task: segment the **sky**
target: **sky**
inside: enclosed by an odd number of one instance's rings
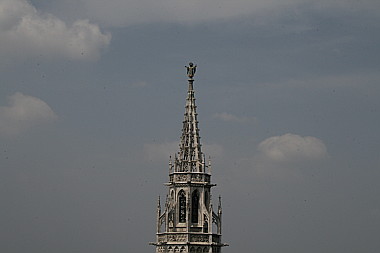
[[[0,253],[82,253],[120,252],[148,253],[156,250],[147,243],[155,241],[156,208],[158,195],[165,198],[169,156],[177,152],[181,131],[187,87],[186,65],[191,61],[198,65],[194,83],[201,139],[206,157],[210,156],[212,164],[213,201],[221,194],[223,205],[223,241],[229,244],[222,252],[289,253],[375,253],[379,251],[380,217],[380,116],[380,2],[376,0],[204,0],[50,0],[0,0]]]

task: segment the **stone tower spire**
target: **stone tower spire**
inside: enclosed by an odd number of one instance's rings
[[[205,159],[203,154],[201,148],[193,85],[195,72],[197,66],[190,62],[187,67],[188,87],[182,131],[178,152],[174,158],[174,164],[170,158],[169,167],[169,182],[165,184],[168,188],[168,193],[165,204],[164,210],[161,211],[161,207],[160,200],[158,200],[157,213],[157,237],[155,242],[151,244],[156,246],[156,253],[163,252],[206,252],[210,253],[215,252],[221,252],[221,247],[228,245],[221,242],[221,220],[222,216],[221,201],[219,198],[218,210],[214,213],[211,198],[211,188],[216,185],[211,183],[210,164],[206,165]],[[213,232],[213,222],[216,226],[216,230]]]
[[[193,84],[194,80],[193,78],[196,70],[196,65],[194,66],[192,62],[188,68],[188,89],[186,101],[184,118],[183,123],[182,134],[179,147],[178,157],[176,161],[175,171],[180,172],[203,172],[205,166],[204,165],[203,155],[201,150],[201,146],[199,132],[195,101]]]

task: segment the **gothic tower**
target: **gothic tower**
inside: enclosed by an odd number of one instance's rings
[[[194,81],[193,78],[196,70],[196,66],[191,62],[187,68],[188,82],[188,89],[186,101],[182,132],[178,152],[175,156],[173,162],[170,158],[169,167],[169,182],[165,184],[168,188],[168,194],[163,208],[161,208],[160,198],[158,199],[157,214],[157,234],[156,243],[150,243],[156,246],[156,253],[161,252],[221,252],[221,247],[228,245],[221,242],[222,209],[220,196],[217,210],[214,212],[211,199],[211,188],[216,185],[211,183],[211,168],[210,161],[206,164],[205,157],[202,152],[200,140],[193,85]]]

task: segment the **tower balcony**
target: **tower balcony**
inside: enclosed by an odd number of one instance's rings
[[[157,240],[156,244],[191,244],[195,243],[198,244],[206,244],[221,245],[221,235],[217,234],[199,233],[183,233],[176,232],[172,233],[162,233],[157,235]]]
[[[210,184],[211,182],[211,175],[205,173],[199,172],[175,172],[169,175],[169,183],[189,183],[187,182],[196,183],[205,183]]]

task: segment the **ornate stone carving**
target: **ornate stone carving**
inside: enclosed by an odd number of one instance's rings
[[[188,175],[186,174],[177,174],[176,177],[176,181],[181,181],[186,182],[188,179]]]
[[[168,242],[185,242],[187,238],[186,235],[182,234],[170,234],[168,235],[167,236]]]
[[[198,174],[192,174],[191,177],[191,181],[196,182],[202,182],[203,179],[202,175]]]
[[[198,235],[191,235],[190,240],[192,242],[209,242],[209,236],[207,235],[200,234]]]
[[[166,236],[164,235],[158,235],[158,242],[166,242]]]

